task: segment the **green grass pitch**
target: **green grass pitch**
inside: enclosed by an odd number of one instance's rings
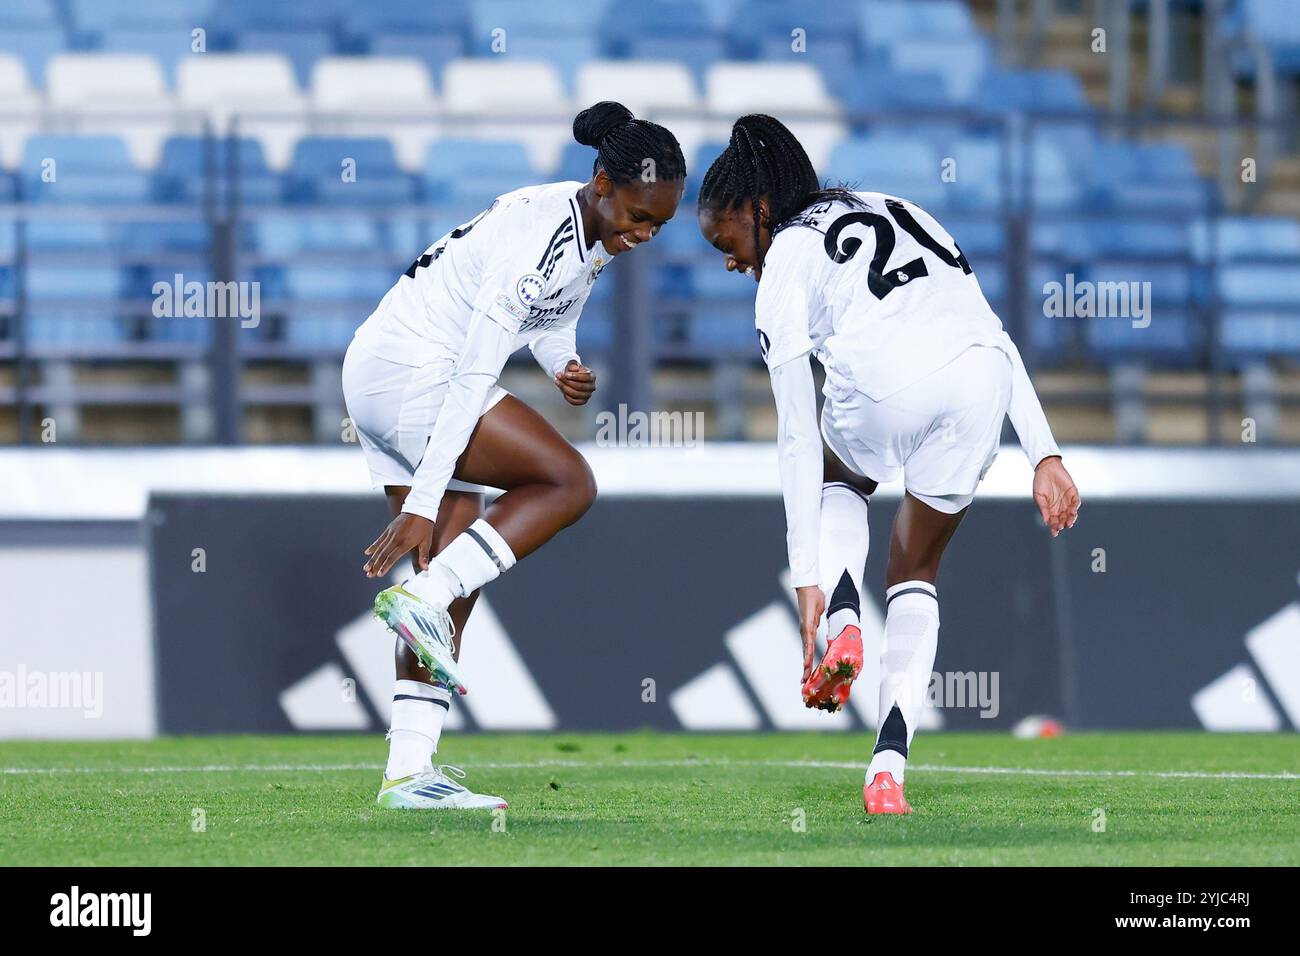
[[[916,811],[911,817],[867,818],[861,808],[862,771],[870,741],[859,734],[680,735],[678,734],[448,735],[440,758],[469,770],[467,784],[510,801],[503,818],[486,811],[419,812],[382,810],[373,804],[386,745],[376,735],[180,738],[141,742],[0,743],[0,863],[9,865],[778,864],[807,865],[1295,865],[1300,862],[1300,743],[1295,736],[1106,733],[1021,742],[1005,734],[922,734],[915,743],[906,789]]]

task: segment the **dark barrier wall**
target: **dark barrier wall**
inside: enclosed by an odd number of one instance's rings
[[[938,719],[949,729],[1005,728],[1028,714],[1051,714],[1083,728],[1199,727],[1208,723],[1193,707],[1193,696],[1237,666],[1251,682],[1244,714],[1270,713],[1287,729],[1287,678],[1254,662],[1243,639],[1250,630],[1293,604],[1300,567],[1300,505],[1269,503],[1101,502],[1087,506],[1076,529],[1054,541],[1042,530],[1030,503],[976,502],[949,549],[939,583],[942,623],[936,669],[943,681],[972,689],[969,699],[941,698]],[[467,726],[584,729],[735,727],[818,726],[817,720],[858,727],[874,721],[874,687],[859,686],[851,711],[831,717],[799,708],[795,618],[781,577],[785,567],[783,511],[775,499],[601,499],[582,521],[486,589],[487,603],[526,672],[500,681],[532,682],[551,718],[500,716],[462,706]],[[315,674],[363,678],[366,669],[336,636],[363,617],[378,586],[361,575],[362,550],[389,520],[384,503],[354,497],[153,497],[149,523],[161,733],[276,731],[327,726],[287,712],[282,694]],[[867,578],[876,606],[881,608],[889,529],[897,501],[881,499],[872,504],[872,549]],[[381,691],[356,695],[361,725],[380,728],[387,712]],[[374,672],[383,675],[392,642],[379,630],[361,642]],[[499,678],[480,653],[470,688]],[[1214,698],[1210,714],[1236,713],[1235,703]],[[974,700],[977,685],[996,694],[995,706]]]

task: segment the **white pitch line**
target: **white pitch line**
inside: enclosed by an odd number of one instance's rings
[[[1057,777],[1108,778],[1300,780],[1300,773],[1284,772],[1092,770],[917,764],[909,769],[920,772]],[[789,769],[838,769],[864,771],[866,766],[862,763],[806,760],[646,760],[590,761],[556,759],[524,762],[471,762],[474,769],[626,768],[761,767]],[[380,764],[229,764],[219,765],[140,767],[0,767],[0,774],[13,775],[130,773],[147,774],[245,772],[310,772],[377,771],[383,768]]]

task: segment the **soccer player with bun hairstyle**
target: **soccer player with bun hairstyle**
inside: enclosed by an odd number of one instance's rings
[[[868,545],[868,498],[880,482],[901,477],[906,491],[893,525],[886,577],[886,624],[880,662],[878,734],[863,790],[867,813],[910,813],[903,791],[906,760],[931,677],[940,629],[936,583],[941,558],[996,453],[1004,417],[1009,415],[1034,472],[1033,497],[1052,536],[1074,525],[1081,504],[1016,347],[985,300],[971,268],[956,242],[933,217],[910,201],[878,193],[822,187],[802,146],[784,125],[768,115],[747,115],[735,122],[727,149],[713,162],[701,184],[698,221],[704,237],[725,256],[725,266],[759,282],[755,308],[760,351],[769,369],[778,415],[778,446],[792,580],[796,589],[804,648],[802,691],[806,705],[834,711],[843,706],[862,664],[860,598]],[[825,370],[820,431],[810,354]],[[814,668],[816,637],[824,614],[829,642],[822,662]]]
[[[609,260],[652,239],[675,212],[684,190],[685,164],[679,144],[666,128],[637,118],[619,103],[601,102],[579,113],[573,124],[574,139],[597,150],[590,181],[528,186],[498,197],[484,212],[435,241],[405,272],[355,334],[343,364],[344,397],[375,485],[384,489],[395,518],[365,550],[364,573],[381,579],[408,553],[417,573],[376,597],[375,615],[399,636],[389,758],[378,800],[382,806],[409,808],[504,807],[501,798],[472,793],[432,762],[453,692],[467,692],[458,667],[460,636],[480,589],[582,516],[595,498],[596,486],[586,461],[543,417],[500,387],[497,380],[509,356],[525,344],[571,405],[585,405],[597,387],[594,373],[581,363],[576,347],[575,324],[596,280]],[[504,492],[484,511],[484,486]]]

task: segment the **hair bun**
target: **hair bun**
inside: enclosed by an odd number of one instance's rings
[[[573,123],[573,135],[575,140],[582,145],[598,148],[613,129],[635,119],[634,114],[622,104],[611,101],[603,101],[579,112]]]

